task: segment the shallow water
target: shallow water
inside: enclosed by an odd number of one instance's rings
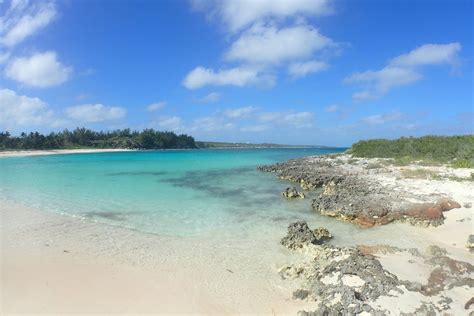
[[[309,201],[284,201],[279,194],[289,183],[276,179],[273,175],[256,171],[256,165],[273,163],[303,156],[340,152],[340,149],[292,148],[276,149],[181,150],[80,154],[8,158],[0,159],[0,197],[34,207],[81,217],[167,236],[224,236],[245,237],[269,233],[276,227],[285,227],[291,220],[311,218],[315,214],[310,210]]]
[[[225,241],[231,245],[244,240],[261,243],[274,243],[283,236],[289,223],[296,220],[306,220],[312,227],[325,226],[336,237],[332,242],[338,245],[369,244],[389,244],[402,247],[416,247],[427,242],[418,228],[403,224],[394,224],[366,229],[317,214],[311,208],[311,199],[317,192],[309,192],[305,200],[286,200],[279,195],[290,183],[277,179],[274,174],[260,172],[255,169],[257,165],[274,163],[304,156],[341,152],[343,149],[291,148],[274,149],[181,150],[124,152],[0,158],[0,203],[4,200],[40,209],[79,217],[98,222],[129,228],[143,232],[172,237],[190,237],[208,240],[212,243]]]

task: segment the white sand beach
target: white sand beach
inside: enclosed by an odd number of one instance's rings
[[[7,157],[13,157],[34,156],[50,155],[65,154],[69,154],[92,153],[116,152],[131,151],[133,149],[56,149],[54,150],[24,150],[12,151],[0,151],[0,158]]]
[[[204,240],[177,239],[156,236],[61,215],[27,208],[19,205],[2,204],[1,215],[1,315],[26,314],[63,314],[146,313],[225,314],[248,313],[281,315],[294,314],[302,307],[302,303],[291,299],[291,285],[280,279],[276,272],[278,260],[285,260],[285,250],[280,248],[279,243],[246,249],[252,241],[236,245],[223,243],[221,248]],[[267,252],[257,254],[265,247]]]

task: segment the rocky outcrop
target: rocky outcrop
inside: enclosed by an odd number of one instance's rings
[[[291,250],[306,254],[309,259],[305,262],[300,262],[282,267],[279,272],[283,279],[298,279],[302,281],[302,287],[293,293],[293,299],[314,301],[318,304],[316,310],[310,311],[300,311],[297,315],[355,315],[361,313],[369,315],[385,315],[389,313],[380,302],[379,298],[405,295],[411,292],[418,292],[411,297],[419,297],[420,294],[426,297],[426,301],[422,301],[420,306],[406,315],[422,315],[427,311],[428,315],[449,312],[454,300],[446,295],[447,291],[455,287],[474,287],[474,281],[471,277],[474,272],[474,268],[470,263],[459,261],[449,257],[446,250],[434,245],[429,247],[422,253],[415,248],[403,249],[387,245],[362,245],[355,247],[340,247],[315,241],[315,234],[306,222],[297,222],[289,225],[287,235],[281,242]],[[377,258],[380,254],[397,257],[404,252],[415,260],[420,262],[433,270],[424,284],[407,280],[402,280],[384,268]],[[471,308],[472,301],[467,301],[465,309]]]
[[[296,198],[300,198],[304,199],[305,198],[305,194],[302,192],[296,191],[298,190],[294,187],[289,187],[285,189],[281,194],[283,197],[291,199]]]
[[[314,234],[317,239],[322,242],[327,241],[333,238],[332,234],[325,228],[323,227],[319,227],[313,231]]]
[[[313,312],[303,312],[302,315],[323,315],[328,311],[346,314],[356,314],[365,311],[370,313],[373,309],[367,302],[374,300],[383,295],[387,295],[391,290],[400,291],[397,287],[400,283],[396,276],[386,271],[375,257],[365,254],[353,247],[341,247],[315,242],[314,235],[306,222],[297,222],[289,225],[288,234],[281,242],[291,250],[304,251],[313,259],[304,264],[286,266],[280,269],[280,275],[284,278],[303,278],[305,287],[296,291],[292,297],[299,299],[311,299],[320,302],[320,308]]]
[[[367,177],[375,170],[362,167],[356,168],[349,164],[337,164],[325,157],[306,157],[274,165],[257,167],[262,171],[274,173],[280,178],[299,184],[303,190],[314,190],[316,195],[311,204],[313,209],[323,215],[333,217],[367,227],[382,225],[395,221],[401,221],[424,226],[437,226],[445,222],[443,213],[452,209],[461,207],[460,204],[445,197],[427,196],[422,197],[413,192],[404,191],[399,188],[395,190],[379,182],[373,177]],[[300,192],[293,186],[282,193],[286,197],[298,197]]]
[[[474,251],[474,235],[470,234],[472,235],[469,235],[467,240],[466,247],[472,251],[473,249]]]
[[[291,250],[301,249],[311,244],[318,245],[333,237],[326,228],[321,227],[312,232],[307,223],[303,221],[299,221],[291,224],[288,227],[288,232],[286,236],[281,240],[281,244]]]

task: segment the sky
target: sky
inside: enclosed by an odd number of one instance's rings
[[[152,128],[190,134],[198,140],[241,142],[347,146],[362,139],[408,136],[474,134],[473,77],[473,1],[467,0],[291,0],[159,0],[97,0],[0,0],[0,129],[16,134],[32,131],[48,132],[83,127],[99,130]]]

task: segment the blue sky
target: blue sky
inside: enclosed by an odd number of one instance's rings
[[[473,133],[473,1],[450,0],[388,1],[275,0],[195,1],[54,1],[0,0],[0,129],[14,132],[37,130],[44,132],[80,126],[103,130],[128,127],[135,129],[152,128],[190,134],[201,140],[337,145],[348,145],[360,139],[432,134],[447,135]]]

